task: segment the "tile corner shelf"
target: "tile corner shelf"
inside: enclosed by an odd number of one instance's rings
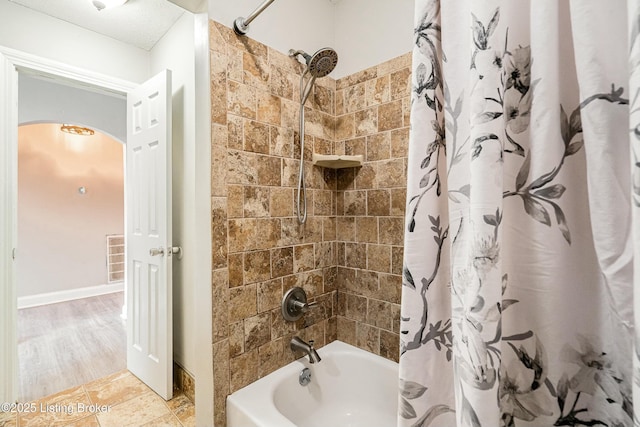
[[[363,155],[326,155],[313,153],[312,160],[313,165],[327,168],[336,169],[356,167],[361,167],[363,163]]]

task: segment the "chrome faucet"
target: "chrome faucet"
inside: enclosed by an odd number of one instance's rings
[[[314,347],[314,340],[310,340],[308,344],[303,340],[297,336],[294,336],[290,342],[290,346],[291,350],[295,352],[295,351],[300,350],[305,352],[309,357],[309,363],[313,364],[322,360]]]

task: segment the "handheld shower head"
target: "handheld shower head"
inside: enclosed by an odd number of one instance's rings
[[[301,55],[305,60],[307,67],[306,71],[310,73],[314,77],[319,78],[324,77],[334,70],[338,61],[338,56],[335,50],[331,48],[324,48],[320,49],[312,55],[310,55],[303,51],[299,50],[295,51],[293,49],[289,51],[289,56],[294,56]]]

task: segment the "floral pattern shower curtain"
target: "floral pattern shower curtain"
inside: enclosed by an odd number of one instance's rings
[[[640,207],[640,45],[640,1],[558,0],[416,0],[415,43],[413,58],[413,84],[401,322],[399,426],[483,426],[640,426],[634,414],[633,396],[638,388],[640,352],[634,346],[633,264],[639,260],[640,232],[632,219]]]

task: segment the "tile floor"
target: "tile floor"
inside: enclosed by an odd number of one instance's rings
[[[35,408],[35,412],[6,413],[0,411],[0,427],[44,427],[48,426],[65,427],[141,427],[146,426],[195,427],[195,405],[180,391],[175,392],[173,398],[168,402],[161,398],[133,375],[125,370],[109,376],[44,398],[33,402],[30,408]]]

